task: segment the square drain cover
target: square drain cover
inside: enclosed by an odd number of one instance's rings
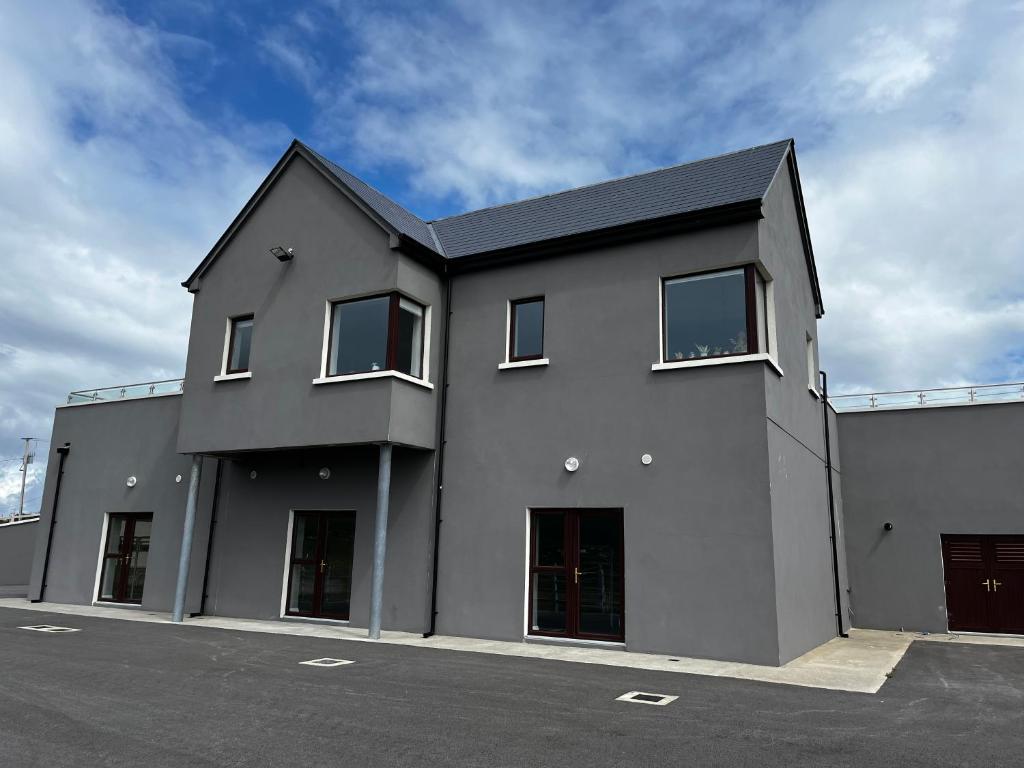
[[[55,633],[80,631],[79,629],[43,624],[45,625],[33,625],[18,627],[22,629],[43,632]]]
[[[634,703],[640,703],[658,706],[664,706],[676,700],[678,696],[633,691],[619,696],[616,700]]]
[[[334,667],[352,664],[353,661],[349,660],[330,658],[321,658],[300,662],[301,665],[307,665],[321,667]]]

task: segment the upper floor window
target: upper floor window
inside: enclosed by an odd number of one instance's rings
[[[738,268],[667,279],[663,279],[663,363],[751,354],[766,350],[767,316],[764,280],[753,264]]]
[[[229,319],[229,334],[224,373],[233,374],[248,372],[249,366],[254,316],[250,314]]]
[[[422,379],[424,339],[424,307],[394,292],[382,296],[334,302],[331,306],[326,376],[337,376],[380,371],[396,371]]]
[[[534,297],[510,301],[510,313],[509,362],[532,360],[539,360],[543,358],[544,310],[544,297]]]

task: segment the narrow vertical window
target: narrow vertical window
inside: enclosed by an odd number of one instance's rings
[[[417,378],[422,378],[423,341],[424,327],[424,309],[419,305],[401,296],[398,300],[398,308],[397,333],[395,359],[395,369],[401,372]]]
[[[815,361],[814,339],[807,333],[806,340],[806,356],[807,364],[808,386],[812,392],[818,393],[818,377],[817,368]]]
[[[544,297],[533,298],[515,300],[510,303],[510,317],[509,362],[543,359],[544,309]]]
[[[225,370],[226,374],[244,373],[249,371],[254,316],[252,314],[233,318],[230,321],[229,342]]]

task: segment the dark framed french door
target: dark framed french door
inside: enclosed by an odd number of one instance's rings
[[[530,564],[528,602],[528,633],[532,635],[613,641],[624,641],[624,568],[622,511],[613,509],[535,509],[530,512]]]
[[[106,602],[141,604],[148,561],[152,523],[152,513],[111,513],[109,517],[106,538],[103,551],[100,581],[97,599]]]
[[[1024,634],[1024,535],[942,535],[942,543],[948,626],[951,631],[968,631],[1013,634]]]
[[[295,511],[290,544],[286,610],[287,615],[348,620],[350,613],[351,586],[356,512],[352,511]]]

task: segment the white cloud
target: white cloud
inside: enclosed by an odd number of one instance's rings
[[[0,8],[0,94],[5,108],[0,113],[0,319],[0,458],[20,452],[20,435],[48,438],[53,407],[72,389],[182,375],[191,307],[189,296],[179,285],[258,183],[264,169],[243,139],[208,128],[188,110],[168,48],[180,52],[190,41],[129,22],[126,18],[86,2],[48,2],[44,7],[10,3]],[[0,479],[0,511],[18,500],[11,487],[11,468],[5,464]],[[46,445],[30,478],[28,497],[38,496]],[[284,147],[283,131],[266,125],[263,132],[278,135]],[[196,52],[205,51],[202,42],[193,41]]]
[[[358,43],[359,57],[345,70],[324,77],[312,91],[322,110],[321,138],[369,166],[406,169],[414,187],[413,203],[448,196],[464,207],[474,207],[791,135],[797,139],[827,313],[822,329],[823,358],[838,389],[914,387],[1022,377],[1024,226],[1014,204],[1022,185],[1024,105],[1024,18],[1010,3],[842,1],[781,12],[772,3],[636,3],[612,6],[452,3],[444,10],[398,15],[344,10],[339,20]]]
[[[652,0],[600,5],[459,0],[438,6],[407,5],[402,11],[339,2],[310,4],[266,29],[252,15],[231,15],[233,28],[302,88],[314,110],[313,142],[338,160],[408,181],[404,201],[420,212],[474,207],[795,135],[827,312],[821,330],[822,356],[835,389],[895,388],[1024,378],[1024,222],[1017,209],[1024,152],[1024,15],[1020,2],[828,2],[791,6],[760,0],[717,2]],[[225,108],[216,127],[200,119],[176,63],[183,57],[206,65],[203,83],[216,89],[216,62],[225,54],[203,40],[139,24],[92,2],[0,5],[0,269],[0,458],[18,454],[20,435],[48,436],[52,407],[70,389],[176,376],[182,372],[191,303],[179,285],[259,182],[271,156],[291,137],[279,124],[255,124]],[[10,465],[0,465],[0,508],[10,504]]]

